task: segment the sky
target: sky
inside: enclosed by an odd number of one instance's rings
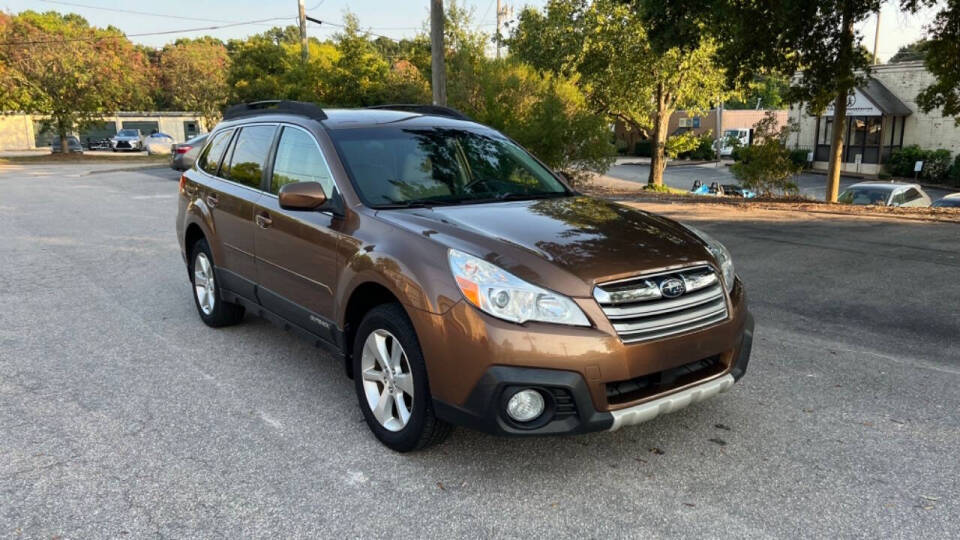
[[[134,42],[159,47],[178,38],[211,35],[221,39],[240,38],[257,33],[276,25],[296,24],[297,0],[165,0],[161,2],[138,2],[107,0],[0,0],[0,7],[11,14],[26,10],[72,12],[81,14],[94,26],[116,26],[129,35],[212,26],[248,21],[275,18],[279,20],[219,29],[149,36],[131,36]],[[348,10],[359,16],[362,27],[373,33],[397,39],[415,35],[423,28],[429,14],[429,0],[305,0],[308,16],[339,23]],[[881,13],[879,56],[884,62],[902,46],[924,36],[923,27],[931,21],[937,9],[931,7],[916,14],[900,13],[895,2],[884,3]],[[495,0],[462,0],[463,4],[473,11],[473,22],[479,29],[492,34],[495,24]],[[857,27],[864,37],[864,45],[872,52],[877,18],[873,15]],[[337,27],[309,23],[308,34],[322,40],[337,32]],[[516,14],[526,5],[542,7],[547,0],[502,0],[503,4],[512,6]],[[128,10],[160,14],[166,17],[129,13],[121,10]],[[103,8],[95,9],[79,5]]]

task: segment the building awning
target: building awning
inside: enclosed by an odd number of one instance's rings
[[[846,116],[908,116],[912,114],[911,109],[907,106],[879,81],[869,77],[865,85],[856,89],[848,98]],[[824,116],[833,117],[834,109],[832,104],[825,109]]]

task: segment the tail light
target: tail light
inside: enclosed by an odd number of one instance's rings
[[[186,178],[185,174],[182,174],[179,180],[179,191],[182,195],[184,193],[185,189]]]
[[[192,146],[187,145],[185,146],[178,146],[176,149],[176,153],[179,154],[184,154],[188,152],[188,151],[192,149]]]

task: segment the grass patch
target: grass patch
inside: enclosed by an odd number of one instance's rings
[[[0,164],[55,164],[78,163],[127,163],[131,164],[154,163],[158,164],[170,162],[170,155],[151,155],[143,154],[139,155],[105,154],[82,154],[72,153],[68,154],[52,153],[27,156],[13,156],[0,158]]]
[[[664,185],[659,185],[645,184],[642,189],[646,191],[679,195],[684,195],[690,193],[687,191],[682,189],[674,188]]]

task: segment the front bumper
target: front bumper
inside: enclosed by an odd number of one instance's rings
[[[434,397],[434,409],[439,417],[451,423],[499,435],[522,436],[572,434],[616,429],[649,421],[663,414],[677,411],[726,391],[745,374],[751,356],[754,322],[744,305],[740,330],[736,336],[735,346],[730,352],[730,360],[723,372],[638,402],[623,406],[607,405],[606,410],[599,409],[587,379],[581,373],[566,370],[493,365],[486,370],[463,402],[458,404]],[[513,421],[504,413],[504,405],[513,392],[522,388],[535,388],[544,395],[547,406],[542,418],[525,425]]]

